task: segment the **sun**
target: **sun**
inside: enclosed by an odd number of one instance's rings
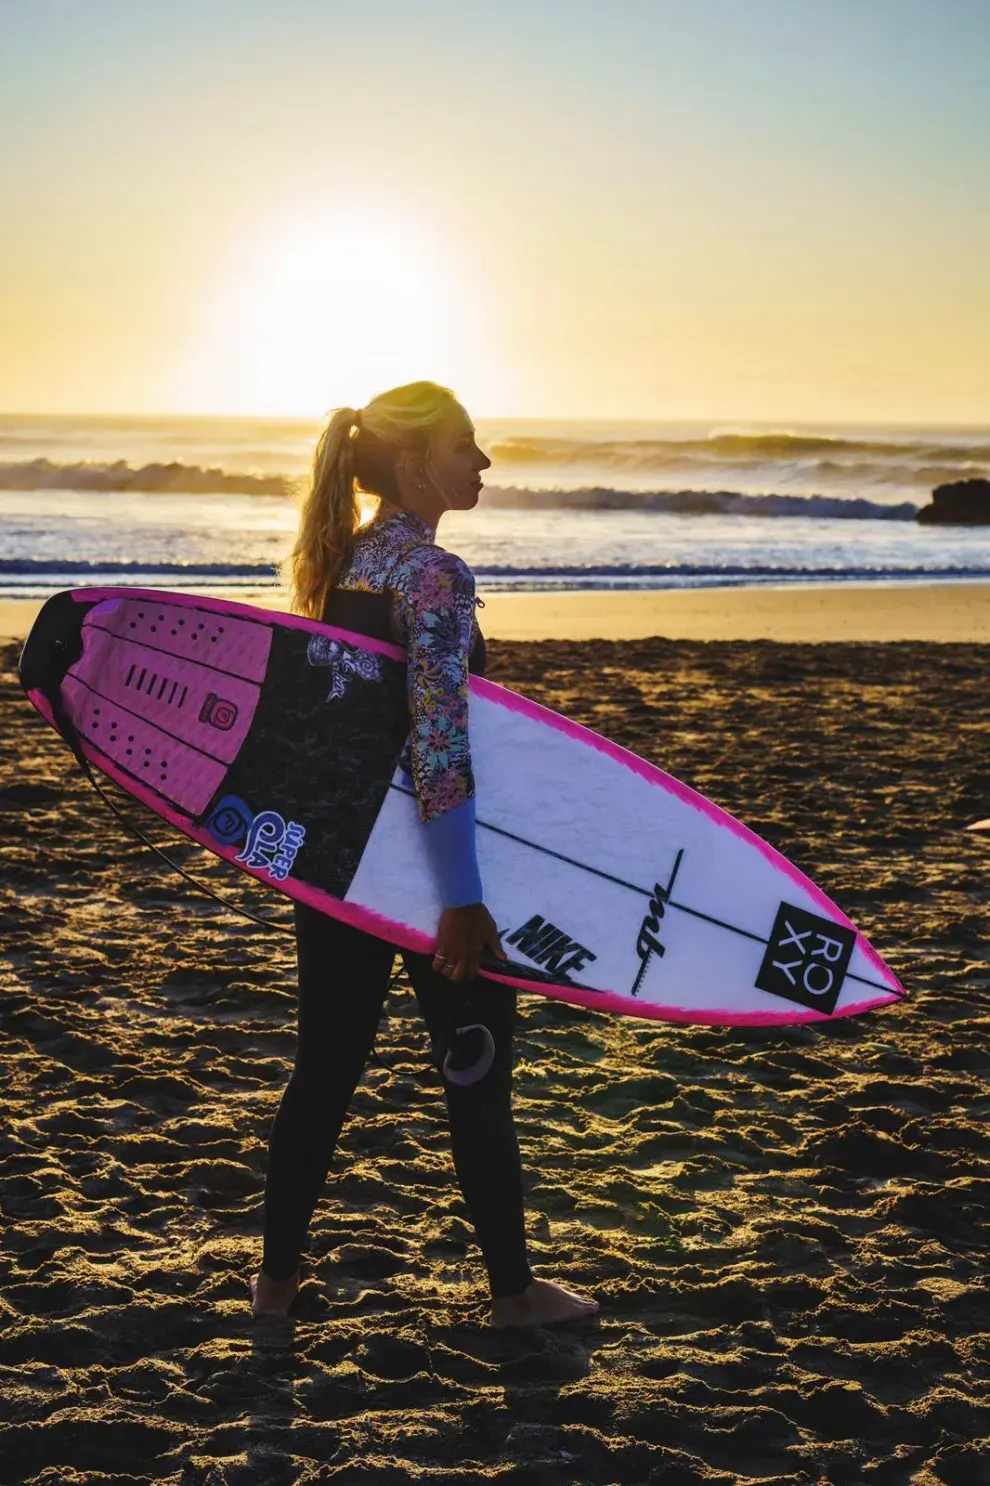
[[[353,202],[333,209],[295,209],[261,232],[209,296],[203,339],[184,370],[184,399],[207,409],[287,416],[319,416],[332,406],[363,403],[387,387],[422,378],[469,377],[480,343],[477,302],[451,244],[424,219]]]

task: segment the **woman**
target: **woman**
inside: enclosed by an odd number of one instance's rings
[[[455,1169],[487,1270],[494,1326],[527,1326],[588,1317],[599,1311],[597,1302],[533,1275],[527,1260],[521,1169],[510,1103],[515,992],[476,976],[484,952],[504,958],[496,925],[484,904],[475,848],[474,786],[468,736],[468,671],[484,672],[485,646],[475,618],[474,578],[465,563],[436,545],[436,527],[444,510],[474,508],[490,461],[478,446],[469,416],[447,388],[419,381],[381,394],[360,410],[341,408],[334,414],[317,443],[311,489],[304,503],[297,540],[287,564],[295,612],[400,644],[406,649],[410,726],[407,766],[414,782],[428,852],[444,899],[434,956],[400,950],[442,1070]],[[265,1199],[263,1261],[251,1284],[254,1315],[286,1315],[299,1285],[299,1258],[349,1104],[373,1044],[397,947],[296,903],[298,962],[298,1043],[294,1069],[272,1125]],[[379,498],[374,519],[359,530],[360,492]]]

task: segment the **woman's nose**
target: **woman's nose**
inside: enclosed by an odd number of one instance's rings
[[[482,470],[489,468],[492,463],[491,459],[482,451],[478,450],[481,457],[479,467]]]

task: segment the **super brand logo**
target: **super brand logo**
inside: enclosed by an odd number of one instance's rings
[[[287,821],[278,813],[269,809],[256,815],[249,826],[245,846],[235,860],[249,867],[264,869],[273,880],[284,881],[290,873],[297,854],[305,839],[305,828],[297,822]]]
[[[758,988],[831,1015],[837,1002],[856,940],[856,931],[788,904],[781,903],[755,984]]]
[[[597,956],[588,949],[573,940],[561,930],[538,915],[534,916],[507,937],[507,942],[518,947],[521,953],[536,964],[545,966],[548,971],[566,977],[571,971],[581,969],[589,961],[595,960]]]
[[[641,963],[630,993],[634,997],[639,993],[648,967],[653,956],[664,957],[665,947],[658,938],[661,921],[663,920],[683,854],[683,849],[679,849],[667,885],[655,883],[646,915],[640,927],[636,948]]]

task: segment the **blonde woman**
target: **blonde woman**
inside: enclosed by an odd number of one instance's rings
[[[474,576],[463,561],[436,545],[436,528],[444,511],[474,508],[490,461],[478,446],[472,421],[449,389],[419,381],[379,394],[363,409],[341,408],[334,413],[316,445],[312,481],[287,569],[296,613],[402,645],[406,649],[410,727],[407,761],[425,828],[424,842],[440,883],[443,901],[434,956],[400,951],[434,1044],[447,1106],[455,1169],[486,1267],[494,1326],[528,1326],[591,1317],[598,1302],[533,1275],[527,1259],[521,1166],[511,1107],[515,992],[476,976],[484,952],[504,958],[496,924],[484,905],[475,847],[474,789],[468,731],[468,674],[484,672],[485,644],[477,624]],[[298,1289],[300,1256],[350,1102],[374,1042],[396,946],[295,903],[298,962],[298,1043],[294,1069],[272,1125],[265,1196],[263,1264],[251,1281],[254,1315],[286,1315]],[[361,493],[379,500],[373,520],[359,529]]]

